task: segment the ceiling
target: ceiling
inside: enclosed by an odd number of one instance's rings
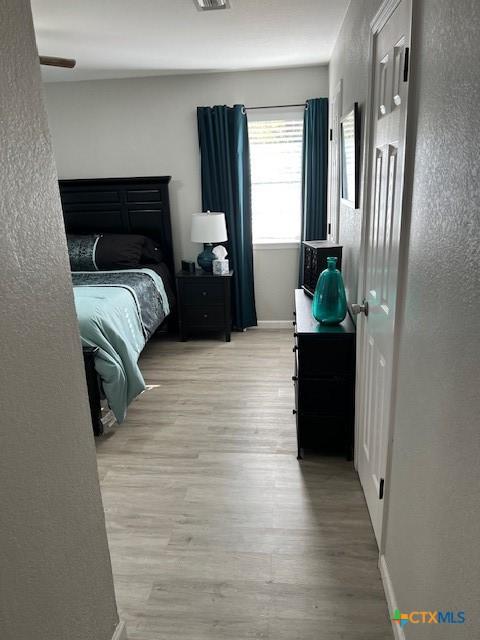
[[[275,68],[327,63],[350,0],[230,0],[231,8],[226,10],[199,12],[190,0],[31,0],[39,54],[75,58],[78,66],[73,70],[42,67],[44,81],[60,81],[203,72]]]

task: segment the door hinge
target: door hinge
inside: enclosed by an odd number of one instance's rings
[[[379,499],[382,500],[384,495],[384,478],[382,478],[380,479],[379,492]]]
[[[404,67],[403,78],[404,82],[408,82],[409,70],[409,47],[405,47],[404,60]]]
[[[331,224],[329,221],[328,226],[328,235],[331,235]]]
[[[333,139],[333,130],[334,129],[330,128],[329,133],[329,140],[332,141]]]

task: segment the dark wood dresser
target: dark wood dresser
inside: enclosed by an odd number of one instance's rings
[[[311,312],[312,300],[303,290],[297,289],[295,293],[294,340],[295,368],[293,378],[295,390],[295,409],[297,434],[298,458],[303,458],[303,449],[312,449],[327,453],[344,453],[348,459],[352,459],[353,453],[354,431],[355,373],[355,327],[348,314],[345,320],[338,326],[323,326],[314,319]]]
[[[221,276],[198,270],[194,273],[179,271],[176,277],[177,285],[180,340],[185,341],[190,333],[195,332],[212,331],[223,332],[225,336],[225,341],[229,342],[231,334],[231,284],[233,271]]]

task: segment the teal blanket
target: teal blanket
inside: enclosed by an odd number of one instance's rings
[[[102,381],[102,386],[109,405],[119,423],[124,421],[128,405],[139,394],[145,389],[144,379],[138,366],[138,359],[150,332],[146,332],[138,297],[133,289],[120,284],[114,285],[110,284],[101,284],[74,286],[74,297],[82,345],[100,348],[95,357],[95,368]],[[162,314],[158,319],[157,326],[169,311],[163,283],[158,275],[149,270],[145,269],[147,281],[161,297]]]

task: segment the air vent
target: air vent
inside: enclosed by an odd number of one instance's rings
[[[205,11],[226,9],[230,7],[229,0],[194,0],[195,5],[199,11]]]

